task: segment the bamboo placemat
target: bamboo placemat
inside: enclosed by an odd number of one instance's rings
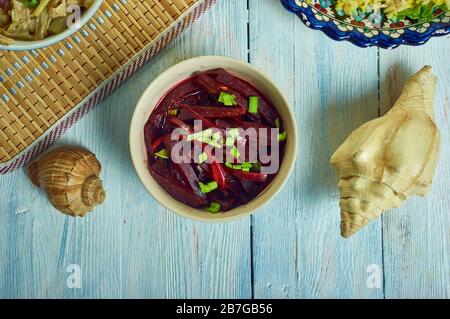
[[[104,0],[102,6],[92,19],[76,33],[66,40],[47,48],[24,52],[0,51],[0,173],[6,173],[14,170],[30,161],[56,140],[71,126],[107,95],[141,67],[212,5],[217,0]]]

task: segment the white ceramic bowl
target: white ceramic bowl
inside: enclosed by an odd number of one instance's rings
[[[252,65],[237,59],[218,56],[204,56],[187,60],[172,67],[157,77],[147,88],[140,99],[133,114],[130,130],[130,148],[132,160],[136,171],[141,181],[153,197],[162,205],[177,214],[191,219],[212,222],[232,220],[248,215],[260,208],[271,200],[282,188],[291,173],[297,155],[297,130],[295,118],[287,100],[274,83],[263,73]],[[190,207],[178,201],[169,195],[153,178],[147,168],[147,158],[143,133],[145,124],[154,108],[169,89],[181,81],[189,77],[194,73],[218,68],[223,68],[229,71],[252,84],[267,96],[272,102],[281,116],[288,135],[287,143],[281,167],[276,177],[266,189],[248,204],[240,206],[226,213],[210,214],[204,211]]]
[[[77,31],[90,20],[102,4],[103,0],[96,0],[94,3],[81,17],[80,23],[77,24],[69,28],[63,32],[46,38],[42,40],[36,41],[22,41],[16,40],[14,44],[10,45],[4,45],[0,44],[0,50],[19,51],[25,51],[42,48],[52,45],[61,41],[67,38]]]

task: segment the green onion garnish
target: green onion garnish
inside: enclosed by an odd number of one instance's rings
[[[168,111],[168,115],[171,116],[176,116],[178,115],[178,111],[180,110],[177,109],[169,109]]]
[[[235,158],[239,158],[240,157],[240,153],[238,149],[234,146],[231,150],[230,153],[231,151],[231,153]]]
[[[209,138],[203,138],[199,140],[199,141],[212,146],[218,148],[222,148],[222,145],[216,141],[213,140]]]
[[[198,163],[201,164],[205,162],[206,160],[207,162],[208,156],[204,151],[203,153],[199,154],[198,159]]]
[[[250,168],[254,165],[248,162],[245,162],[241,164],[242,168]]]
[[[242,162],[244,163],[238,164],[234,164],[226,162],[225,165],[226,167],[237,170],[240,170],[244,172],[249,172],[255,168],[255,164],[259,170],[259,165],[256,163]]]
[[[24,0],[23,2],[26,7],[29,8],[36,8],[38,6],[39,2],[39,0]]]
[[[276,118],[275,122],[275,126],[276,128],[280,128],[281,126],[281,122],[280,118]]]
[[[39,17],[42,13],[45,8],[46,10],[47,5],[49,4],[50,0],[38,0],[39,4],[37,5],[35,10],[33,11],[32,16],[33,17]]]
[[[218,188],[218,185],[216,181],[213,181],[207,184],[209,187],[211,191],[212,191]]]
[[[236,138],[240,136],[239,131],[237,128],[233,128],[229,130],[228,131],[229,136]]]
[[[213,191],[218,188],[218,186],[217,182],[213,181],[211,183],[205,184],[201,182],[199,182],[199,186],[202,193],[209,193]]]
[[[221,208],[221,205],[218,203],[214,202],[213,201],[207,209],[206,207],[206,211],[211,212],[209,213],[215,214],[219,212]]]
[[[249,99],[249,105],[248,112],[251,113],[258,113],[258,109],[259,99],[257,96],[250,96]]]
[[[211,137],[212,140],[218,142],[222,137],[222,136],[221,132],[218,132],[214,133]]]
[[[227,137],[226,140],[226,145],[230,147],[234,146],[235,142],[235,138],[233,137]]]
[[[225,92],[221,92],[219,97],[218,102],[219,102],[227,106],[233,106],[237,105],[235,98],[236,98],[235,96]]]
[[[209,193],[211,191],[208,185],[201,182],[199,182],[200,189],[202,193]]]
[[[169,154],[167,150],[168,149],[163,149],[159,151],[160,152],[155,153],[155,156],[165,159],[169,159]]]
[[[198,140],[202,140],[200,139],[211,137],[213,133],[212,130],[213,129],[208,129],[206,130],[192,134],[188,135],[187,138],[188,141]]]
[[[222,146],[219,142],[221,137],[217,138],[219,132],[213,134],[213,130],[212,129],[208,129],[206,130],[188,135],[187,138],[188,141],[197,141],[205,143],[213,146],[217,148],[221,148]]]
[[[281,141],[285,141],[287,138],[287,133],[285,130],[283,133],[279,133],[277,138],[279,142],[280,141],[281,143]]]
[[[251,171],[258,172],[261,170],[261,165],[258,163],[252,163]]]

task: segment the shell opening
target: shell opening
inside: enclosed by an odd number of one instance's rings
[[[82,195],[82,200],[84,204],[93,208],[94,207],[103,203],[105,199],[105,192],[101,181],[98,176],[90,176],[84,182],[81,195]]]

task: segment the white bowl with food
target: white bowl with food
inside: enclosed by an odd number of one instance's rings
[[[52,45],[67,38],[89,21],[101,5],[104,0],[0,0],[0,50],[19,51],[24,51],[42,48]]]
[[[181,216],[196,220],[211,222],[229,221],[249,215],[268,203],[282,188],[290,176],[297,154],[297,130],[294,113],[283,93],[269,77],[252,65],[234,58],[219,56],[203,56],[181,62],[158,76],[146,89],[136,107],[130,127],[130,147],[133,164],[140,179],[148,191],[160,204]],[[193,150],[187,149],[185,161],[177,159],[179,152],[175,150],[179,145],[192,146]],[[268,150],[270,137],[270,155],[278,155],[269,160],[261,159],[265,145]],[[249,142],[253,139],[247,137],[248,129],[255,128],[254,149]],[[182,132],[182,136],[178,137],[176,131]],[[273,163],[273,171],[268,170]]]

